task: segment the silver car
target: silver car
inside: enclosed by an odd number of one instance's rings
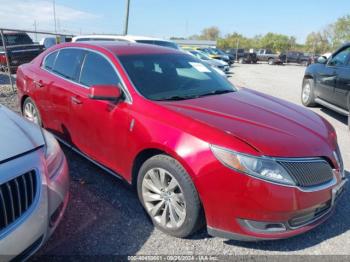
[[[211,66],[219,69],[225,73],[229,73],[230,67],[227,63],[221,60],[213,59],[207,56],[207,55],[200,51],[196,50],[188,50],[188,53],[196,57],[202,61],[202,62],[206,63]]]
[[[51,134],[6,108],[0,105],[0,212],[0,260],[24,260],[33,254],[52,234],[62,217],[68,202],[69,177],[66,159],[58,143]]]

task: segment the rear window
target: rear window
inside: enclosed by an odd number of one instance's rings
[[[19,33],[17,34],[4,34],[4,38],[5,38],[6,45],[10,46],[15,45],[20,45],[33,44],[33,42],[31,38],[26,34]],[[0,46],[2,46],[3,45],[2,40],[0,37]]]
[[[58,54],[53,70],[56,73],[68,79],[74,80],[77,78],[79,71],[84,55],[85,51],[78,49],[61,49]]]
[[[43,63],[44,68],[48,70],[52,70],[54,66],[55,61],[58,53],[58,51],[52,53],[47,56],[46,57],[44,61],[44,65]]]

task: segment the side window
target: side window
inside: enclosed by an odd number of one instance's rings
[[[76,80],[77,78],[84,55],[85,51],[83,50],[69,48],[71,49],[61,49],[58,54],[53,70],[56,73],[68,79],[72,80]]]
[[[121,82],[114,69],[107,59],[102,56],[93,52],[89,52],[86,56],[82,68],[80,78],[80,83],[87,86],[98,85],[117,85]]]
[[[44,60],[43,67],[46,69],[51,71],[53,69],[54,65],[58,52],[57,50],[56,52],[54,52],[46,56]]]
[[[341,51],[333,57],[331,59],[328,64],[330,66],[345,66],[347,64],[350,54],[350,47],[347,48]]]

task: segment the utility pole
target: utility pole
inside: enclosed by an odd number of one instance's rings
[[[37,30],[37,24],[36,20],[34,20],[34,24],[35,38],[36,43],[38,41],[37,36],[37,32],[36,34]]]
[[[127,2],[126,9],[125,20],[124,31],[124,35],[127,35],[128,33],[129,16],[130,1],[131,0],[126,0]]]
[[[55,33],[57,33],[57,29],[56,18],[56,13],[55,0],[53,0],[53,9],[54,23],[54,27]]]
[[[238,61],[238,53],[239,43],[239,39],[237,36],[236,50],[236,61]]]

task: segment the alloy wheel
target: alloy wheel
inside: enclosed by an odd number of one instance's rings
[[[164,228],[177,229],[184,223],[186,216],[186,202],[181,188],[178,181],[166,170],[162,168],[151,168],[145,175],[142,182],[142,196],[146,210],[153,219],[155,221]]]
[[[38,125],[40,124],[39,121],[39,115],[37,110],[34,104],[30,102],[26,103],[23,111],[24,115],[25,118],[32,122],[33,122]]]
[[[311,92],[311,87],[309,83],[306,83],[303,88],[302,95],[302,99],[304,103],[307,103],[309,99]]]

